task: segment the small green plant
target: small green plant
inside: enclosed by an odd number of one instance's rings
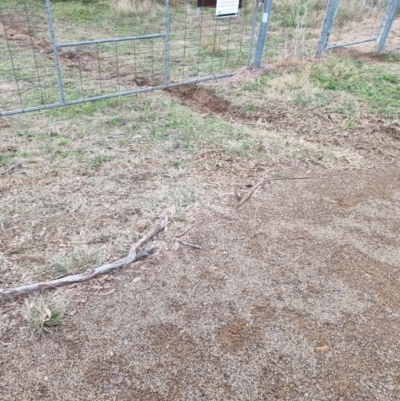
[[[90,252],[88,253],[80,252],[60,262],[53,264],[52,267],[53,277],[58,278],[72,274],[81,273],[87,270],[87,269],[95,267],[99,262],[99,256],[98,252]]]
[[[37,297],[30,297],[25,300],[24,306],[22,312],[24,318],[28,323],[28,328],[32,336],[35,335],[41,336],[50,331],[55,326],[62,324],[67,308],[67,303],[58,298],[41,295]]]
[[[96,168],[100,166],[105,162],[107,162],[109,160],[107,156],[103,155],[97,155],[94,159],[91,164],[92,167]]]
[[[383,53],[382,52],[381,57],[384,61],[393,62],[399,62],[400,60],[400,54],[396,53]]]
[[[114,117],[109,120],[109,124],[112,125],[118,125],[122,123],[124,119],[120,116],[115,116],[117,117]]]
[[[182,163],[183,162],[178,161],[174,161],[173,164],[175,168],[180,169],[178,168],[182,168],[184,167]]]
[[[33,137],[33,134],[28,131],[17,131],[17,136],[21,137],[25,137],[29,138]]]
[[[379,80],[393,84],[398,84],[399,80],[399,79],[396,75],[392,74],[384,74],[377,78],[379,79]]]

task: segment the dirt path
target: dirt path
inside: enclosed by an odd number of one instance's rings
[[[91,290],[84,299],[71,299],[76,313],[64,327],[42,341],[30,341],[16,330],[9,339],[2,338],[0,361],[0,392],[2,401],[29,400],[170,400],[398,400],[400,396],[400,339],[400,283],[398,274],[400,265],[400,170],[394,166],[386,169],[358,171],[330,171],[316,175],[315,179],[296,181],[276,181],[261,188],[239,212],[232,197],[215,204],[192,219],[197,225],[184,239],[202,246],[200,251],[170,243],[168,230],[158,241],[162,249],[155,257],[118,272],[107,279],[116,290],[108,296],[95,295]],[[292,171],[292,176],[305,171]]]

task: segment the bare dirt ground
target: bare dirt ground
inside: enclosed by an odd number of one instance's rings
[[[29,341],[25,334],[16,329],[2,335],[1,390],[3,400],[325,400],[397,400],[400,396],[399,354],[400,284],[399,280],[400,176],[398,165],[377,170],[311,172],[309,180],[273,181],[259,191],[239,211],[231,197],[216,199],[210,208],[193,213],[187,223],[195,228],[184,237],[187,241],[201,245],[201,251],[169,244],[169,230],[157,240],[161,248],[156,256],[110,275],[105,279],[116,291],[106,296],[94,292],[92,282],[81,286],[79,298],[74,290],[63,289],[70,296],[76,312],[65,326],[41,341]],[[306,171],[291,167],[286,174],[304,176]]]
[[[57,171],[57,152],[39,155],[1,180],[4,205],[9,204],[9,220],[3,223],[1,241],[3,255],[2,286],[27,282],[48,273],[51,264],[78,247],[101,249],[106,260],[115,260],[118,246],[126,249],[132,241],[131,231],[142,233],[166,213],[172,215],[172,225],[156,239],[160,251],[150,258],[86,284],[56,290],[71,302],[66,323],[41,340],[29,338],[20,314],[21,301],[3,302],[1,317],[0,392],[2,400],[391,400],[400,399],[399,350],[400,262],[400,171],[393,155],[399,150],[393,137],[384,155],[356,147],[360,141],[369,139],[368,131],[361,131],[344,145],[358,153],[362,161],[357,169],[346,169],[346,163],[333,167],[281,158],[268,162],[246,159],[209,149],[186,162],[187,173],[170,177],[163,162],[154,160],[161,150],[150,144],[133,144],[120,150],[115,161],[96,170],[85,165],[69,165]],[[188,191],[196,187],[203,202],[181,207],[176,199],[158,205],[149,196],[140,203],[138,194],[165,192],[177,182]],[[15,137],[16,120],[4,119],[4,154],[30,144],[30,139]],[[86,140],[97,153],[96,141],[106,141],[107,150],[115,147],[111,139],[71,136],[75,125],[65,126],[57,122],[58,130],[77,146]],[[237,202],[263,177],[272,177],[277,170],[284,177],[304,177],[308,179],[267,181],[240,209]],[[202,111],[212,95],[187,89],[186,95],[172,94],[192,102],[205,96]],[[200,251],[177,243],[173,235],[191,228],[182,240],[202,246]],[[172,138],[175,159],[181,155],[179,140]],[[100,127],[106,123],[93,120]]]

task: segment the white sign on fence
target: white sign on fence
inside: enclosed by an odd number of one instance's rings
[[[219,18],[226,17],[237,16],[239,11],[239,0],[217,0],[216,9],[216,17]]]

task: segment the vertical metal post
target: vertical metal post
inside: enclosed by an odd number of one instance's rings
[[[255,5],[253,17],[251,33],[250,41],[249,46],[248,55],[246,65],[247,68],[250,64],[253,49],[255,30],[257,21],[258,11],[259,4],[260,0],[256,0]]]
[[[58,51],[55,36],[53,24],[50,4],[50,0],[46,0],[45,3],[49,28],[53,51],[57,78],[57,82],[59,90],[60,97],[61,103],[65,103],[65,100],[63,88],[62,78],[59,60],[58,55]]]
[[[165,2],[165,32],[164,53],[164,85],[167,85],[169,81],[169,49],[170,17],[170,2],[171,1],[167,0]]]
[[[382,25],[383,27],[378,37],[377,42],[378,42],[377,47],[377,52],[381,52],[384,48],[385,44],[393,22],[395,18],[400,5],[400,0],[393,0],[391,4],[388,8],[386,14],[385,12],[384,21]]]
[[[320,38],[317,49],[317,53],[316,55],[317,59],[321,59],[324,51],[328,43],[330,35],[332,31],[333,25],[335,21],[340,2],[340,0],[329,0],[325,18]]]
[[[264,5],[263,10],[262,21],[259,34],[256,51],[255,58],[255,67],[260,68],[264,50],[265,44],[268,28],[269,23],[272,4],[272,0],[264,0]]]

